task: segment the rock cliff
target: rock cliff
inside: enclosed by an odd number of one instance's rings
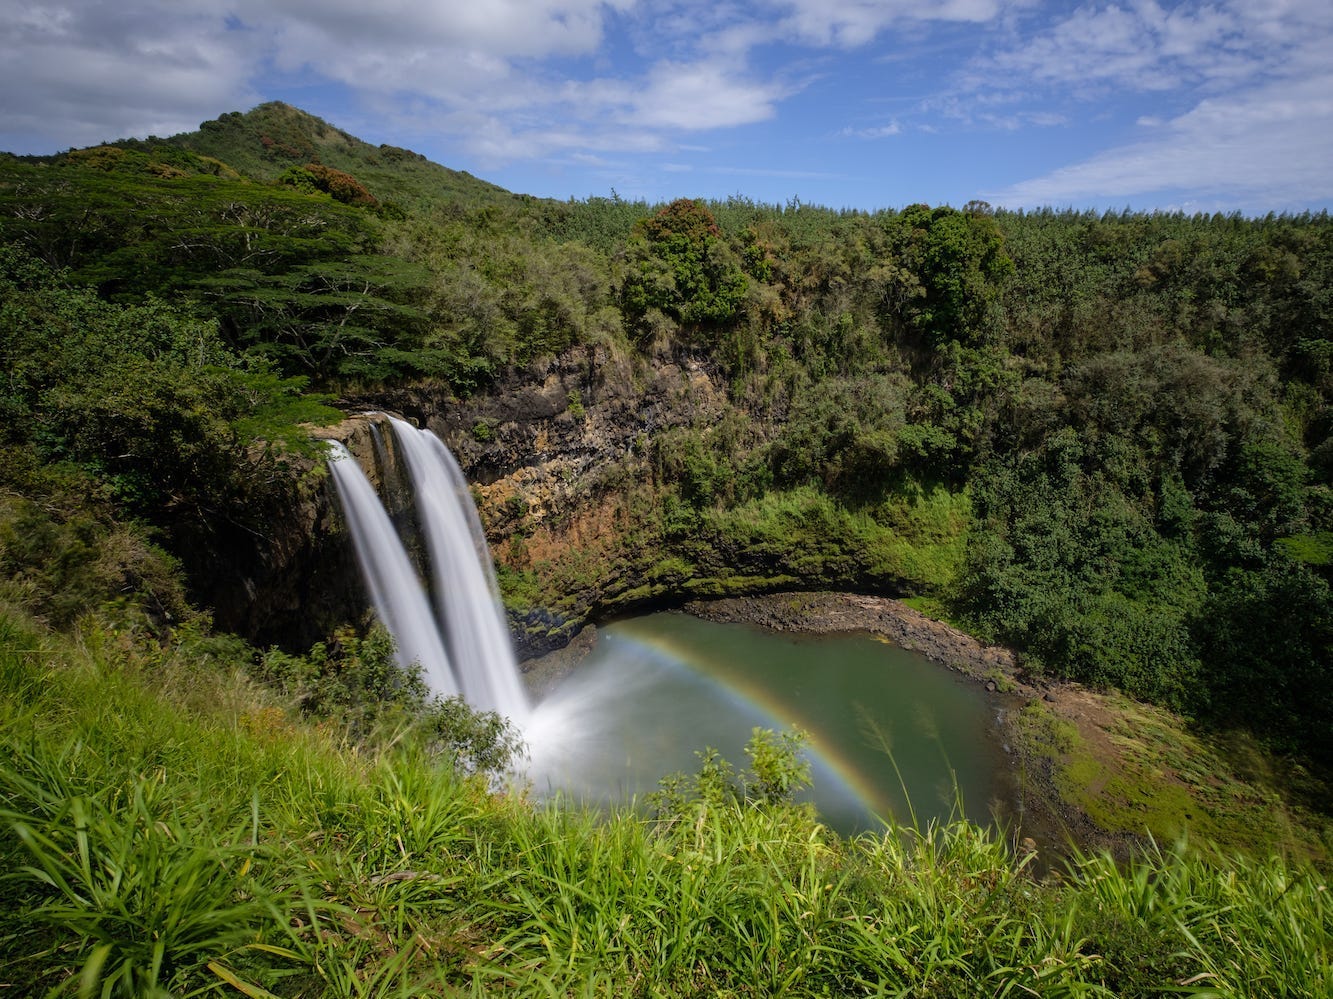
[[[603,603],[640,586],[652,553],[625,546],[625,495],[652,478],[646,445],[660,429],[709,421],[726,407],[725,387],[712,371],[689,359],[646,362],[584,348],[505,375],[486,393],[460,400],[438,385],[420,385],[341,400],[350,417],[339,425],[313,430],[314,436],[341,440],[361,464],[413,549],[418,538],[405,476],[385,413],[433,430],[453,450],[470,482],[494,552],[502,566],[538,577],[543,566],[594,553],[604,563],[585,587],[565,574],[554,584],[563,591],[559,607],[540,593],[511,612],[521,652],[531,654],[561,644]],[[214,611],[218,624],[258,642],[301,649],[343,623],[365,621],[368,602],[334,491],[318,462],[303,462],[289,491],[262,516],[266,529],[254,537],[229,539],[221,556],[193,569],[196,592]]]
[[[667,431],[679,429],[702,435],[737,415],[722,374],[689,355],[646,357],[584,347],[504,375],[487,391],[461,400],[439,385],[423,384],[342,399],[350,419],[321,433],[342,440],[358,459],[411,542],[414,529],[405,483],[384,413],[397,414],[438,434],[456,455],[472,488],[499,571],[521,657],[535,656],[565,644],[585,622],[705,598],[811,588],[898,594],[899,567],[875,556],[855,533],[826,537],[799,522],[776,533],[710,524],[699,511],[686,510],[680,524],[668,523],[665,484],[658,481]],[[367,603],[332,491],[326,485],[274,512],[264,551],[238,560],[239,599],[215,598],[220,624],[262,641],[299,647],[324,636],[338,624],[363,620]],[[809,534],[811,544],[792,542]]]
[[[348,399],[348,406],[389,410],[435,432],[453,451],[468,478],[510,600],[511,619],[522,656],[534,655],[565,643],[589,615],[650,605],[667,594],[667,585],[651,585],[648,578],[661,553],[652,549],[657,536],[644,526],[656,523],[649,443],[666,428],[707,424],[728,408],[724,382],[702,363],[688,358],[660,358],[655,362],[610,354],[603,349],[582,348],[502,377],[487,393],[460,400],[433,386],[408,387],[373,397]]]

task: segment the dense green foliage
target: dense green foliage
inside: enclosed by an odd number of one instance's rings
[[[515,197],[395,149],[376,149],[284,105],[270,104],[170,139],[124,142],[40,160],[7,158],[0,173],[0,232],[7,260],[5,432],[28,468],[70,461],[96,477],[128,514],[169,528],[178,509],[243,511],[262,472],[242,438],[264,436],[265,412],[299,420],[299,375],[333,392],[427,379],[461,394],[479,392],[510,368],[585,345],[589,358],[698,358],[730,385],[724,418],[663,428],[631,450],[651,462],[652,487],[625,500],[624,537],[604,557],[660,560],[642,594],[722,592],[767,580],[924,594],[987,636],[1018,646],[1033,669],[1121,689],[1219,724],[1250,726],[1287,749],[1332,761],[1328,542],[1333,526],[1333,229],[1327,218],[994,212],[986,204],[841,214],[809,206],[679,200],[661,207],[609,197],[562,203]],[[562,587],[604,572],[585,552],[542,571]],[[524,571],[521,559],[506,577],[529,605],[566,599]],[[965,513],[921,530],[921,500],[944,490]],[[40,262],[65,274],[43,293],[24,274]],[[628,465],[587,486],[590,496],[637,472]],[[122,333],[65,335],[86,322]],[[725,562],[748,567],[731,581]]]
[[[734,318],[744,298],[746,278],[708,210],[699,203],[682,199],[635,223],[627,246],[628,272],[621,288],[625,311],[637,325],[653,328],[647,321],[650,309],[665,314],[690,331],[724,324]]]

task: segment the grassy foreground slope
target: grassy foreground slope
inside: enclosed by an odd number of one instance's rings
[[[464,776],[406,720],[357,748],[340,726],[305,724],[247,678],[235,646],[197,633],[160,643],[87,617],[67,636],[47,631],[9,605],[0,617],[0,843],[7,903],[0,915],[0,981],[15,994],[326,996],[478,995],[1076,995],[1323,996],[1333,987],[1333,901],[1319,872],[1275,859],[1209,859],[1195,850],[1163,850],[1122,869],[1102,856],[1081,857],[1059,877],[1035,881],[1024,858],[987,832],[960,822],[924,834],[902,829],[844,842],[756,776],[739,791],[714,761],[649,816],[530,806],[521,796],[492,794],[483,775]],[[785,767],[778,740],[761,741],[751,765],[758,776]]]

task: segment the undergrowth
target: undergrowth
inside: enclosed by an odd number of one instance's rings
[[[1182,845],[1164,848],[1121,867],[1104,855],[1078,855],[1058,876],[1036,879],[1030,857],[994,833],[963,822],[842,839],[788,797],[803,779],[796,737],[757,735],[748,778],[711,755],[698,775],[670,783],[655,809],[597,814],[562,805],[534,806],[517,792],[497,793],[484,773],[464,774],[407,718],[388,719],[393,731],[353,741],[340,725],[314,724],[218,651],[204,663],[191,645],[163,647],[86,618],[70,636],[55,634],[15,611],[2,612],[0,638],[0,984],[13,995],[329,997],[454,995],[627,996],[1324,996],[1333,991],[1333,904],[1319,871],[1275,857],[1211,857]]]

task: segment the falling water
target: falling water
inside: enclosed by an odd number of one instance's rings
[[[464,697],[475,707],[493,710],[518,722],[526,717],[528,709],[500,600],[486,540],[466,480],[451,453],[435,435],[396,418],[389,418],[413,481],[418,514],[424,530],[433,573],[433,587],[437,612]]]
[[[431,689],[446,696],[459,693],[475,708],[494,711],[521,724],[529,713],[504,615],[486,541],[465,479],[452,455],[436,436],[391,417],[395,436],[412,480],[415,508],[426,538],[435,602],[435,612],[376,493],[342,445],[334,442],[333,472],[377,613],[398,642],[400,662],[420,661]],[[384,442],[376,433],[377,446]]]
[[[380,429],[378,425],[372,422],[369,425],[375,455],[380,468],[385,468],[389,465],[387,448]]]
[[[433,691],[448,697],[458,692],[445,648],[419,580],[384,508],[364,472],[341,443],[331,440],[330,467],[353,538],[355,548],[377,614],[396,639],[398,660],[405,668],[416,662],[420,664],[425,680]]]

